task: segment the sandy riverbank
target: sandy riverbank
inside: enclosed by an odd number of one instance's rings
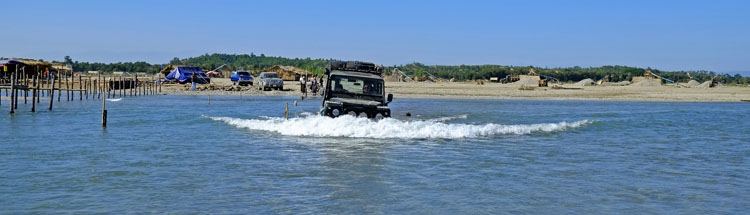
[[[519,85],[511,84],[488,83],[481,85],[466,82],[448,83],[416,82],[386,82],[386,92],[394,94],[394,98],[479,98],[561,100],[597,100],[620,101],[654,101],[677,102],[738,102],[742,100],[750,100],[750,88],[746,87],[726,86],[714,88],[688,88],[666,85],[655,87],[617,86],[587,86],[561,85],[565,88],[576,88],[574,89],[555,89],[551,87],[536,87],[532,89],[521,90]],[[301,96],[298,82],[285,82],[284,91],[260,91],[252,86],[243,87],[241,91],[210,90],[200,91],[189,91],[185,85],[164,85],[162,94],[177,95],[222,95],[265,96]],[[211,82],[216,86],[230,86],[231,82],[227,79],[214,78]]]

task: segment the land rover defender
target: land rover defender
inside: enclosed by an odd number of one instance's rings
[[[383,68],[372,63],[355,61],[332,61],[325,70],[325,75],[326,79],[323,94],[323,100],[320,114],[324,116],[337,117],[346,114],[358,117],[363,117],[380,119],[392,116],[388,105],[393,99],[393,94],[385,94],[385,87],[383,78],[381,76]]]

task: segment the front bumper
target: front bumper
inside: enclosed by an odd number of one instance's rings
[[[386,118],[387,117],[391,117],[391,112],[388,106],[368,106],[352,104],[338,103],[331,103],[327,102],[321,109],[320,113],[322,116],[337,117],[342,115],[351,114],[353,113],[356,116],[361,116],[362,113],[366,114],[367,118],[378,118],[380,113],[380,117]],[[339,115],[336,115],[334,110],[338,110]]]

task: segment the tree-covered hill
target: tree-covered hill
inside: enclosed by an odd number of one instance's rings
[[[419,63],[410,63],[412,64],[389,66],[384,67],[387,75],[395,68],[411,76],[423,76],[429,74],[446,79],[454,78],[460,81],[466,80],[487,79],[491,77],[504,77],[511,74],[527,74],[532,70],[538,74],[552,76],[564,82],[573,82],[588,78],[596,80],[609,75],[612,81],[619,81],[630,80],[635,76],[642,76],[647,68],[641,68],[625,66],[577,67],[553,68],[544,68],[529,66],[483,65],[464,65],[446,66],[436,65],[430,66]],[[199,56],[182,59],[174,58],[168,64],[198,66],[206,70],[212,70],[226,63],[224,70],[257,70],[278,65],[293,66],[317,73],[322,73],[328,62],[335,59],[287,58],[283,57],[249,54],[206,54]],[[115,71],[136,72],[157,73],[164,64],[151,64],[143,62],[94,63],[73,61],[70,57],[66,56],[65,61],[61,62],[73,65],[74,71],[96,71],[111,72]],[[717,76],[718,81],[729,84],[750,84],[750,78],[738,75],[718,74],[708,71],[661,71],[657,69],[651,69],[651,71],[664,77],[679,82],[685,82],[689,80],[688,73],[700,81],[710,80],[712,76]]]

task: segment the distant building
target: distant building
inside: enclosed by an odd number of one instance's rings
[[[301,69],[296,67],[290,66],[275,65],[275,66],[268,68],[254,71],[253,73],[257,75],[258,74],[262,72],[275,72],[279,75],[282,80],[287,81],[294,81],[299,80],[299,78],[303,75],[308,75],[312,74],[309,71]]]

